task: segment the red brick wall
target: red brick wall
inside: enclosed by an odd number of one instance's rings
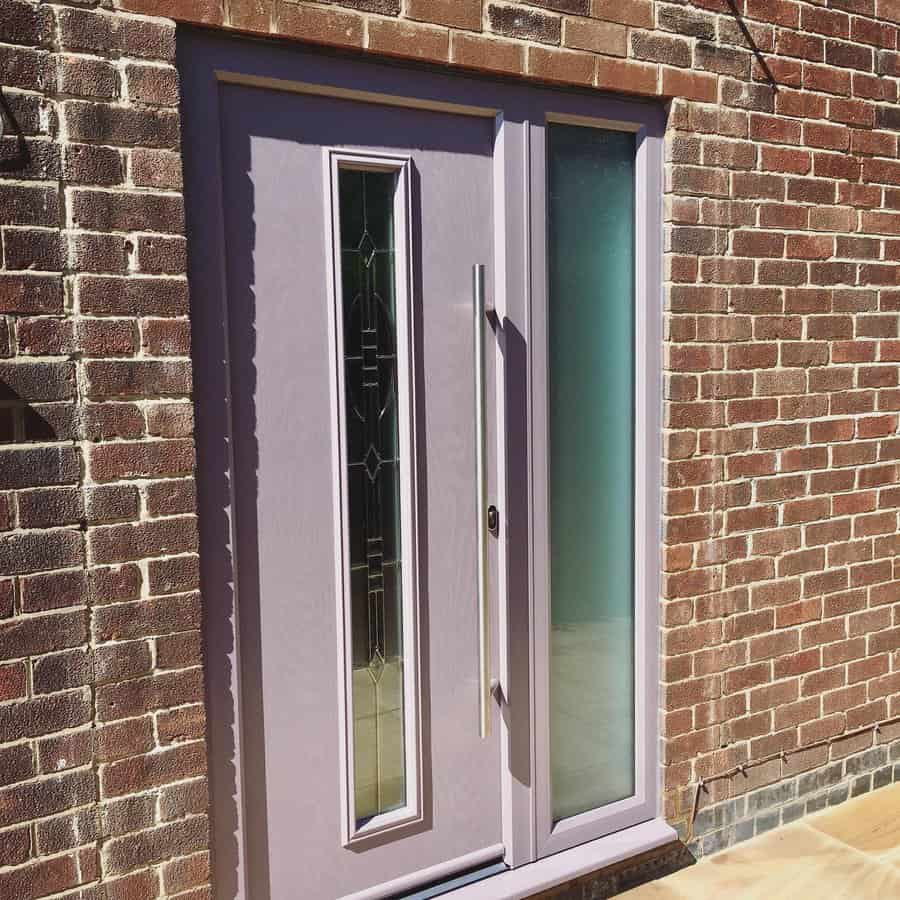
[[[208,896],[203,684],[200,663],[188,310],[180,178],[178,97],[173,23],[67,6],[0,0],[0,68],[6,137],[0,143],[0,382],[0,560],[0,898],[22,900],[54,895],[81,900],[137,900],[175,895],[192,900]]]
[[[14,441],[0,450],[0,729],[0,843],[0,896],[100,897],[75,885],[107,885],[107,898],[207,897],[202,692],[199,663],[187,311],[173,26],[167,18],[513,75],[671,99],[666,172],[666,339],[663,702],[666,814],[699,853],[892,779],[900,728],[890,721],[900,715],[900,587],[897,532],[900,393],[900,111],[900,0],[497,0],[115,0],[118,10],[0,0],[0,80],[23,137],[3,139],[1,179],[0,376],[20,400]],[[690,826],[699,778],[709,779],[694,829]]]

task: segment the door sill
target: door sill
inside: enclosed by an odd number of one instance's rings
[[[657,818],[558,853],[522,867],[495,875],[484,880],[452,891],[444,895],[445,900],[521,900],[579,877],[599,870],[677,840],[676,832],[664,820]]]

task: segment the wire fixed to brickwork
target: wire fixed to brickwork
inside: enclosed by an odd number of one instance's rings
[[[745,774],[748,769],[779,759],[786,761],[790,755],[808,751],[823,746],[830,746],[838,740],[843,740],[871,732],[874,740],[882,728],[893,724],[900,723],[900,714],[880,721],[839,735],[823,739],[789,750],[782,750],[748,762],[739,764],[729,769],[706,778],[700,777],[695,786],[694,796],[689,824],[688,835],[686,843],[693,839],[693,829],[698,810],[701,792],[706,789],[707,784],[737,775]]]

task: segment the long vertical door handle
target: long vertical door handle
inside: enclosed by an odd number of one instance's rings
[[[474,350],[475,378],[476,497],[477,585],[479,657],[479,731],[481,738],[489,738],[491,731],[491,692],[490,651],[491,627],[488,587],[488,518],[486,449],[485,376],[485,265],[476,263],[473,267]]]

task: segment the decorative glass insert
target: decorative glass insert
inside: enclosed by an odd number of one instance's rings
[[[572,125],[548,125],[549,231],[549,358],[551,642],[550,696],[552,815],[556,821],[632,796],[635,790],[634,437],[635,383],[635,135]]]
[[[394,198],[397,185],[397,172],[339,169],[339,186],[346,442],[351,611],[352,662],[354,799],[357,828],[376,815],[402,807],[406,803],[403,669],[399,439],[394,224]]]

